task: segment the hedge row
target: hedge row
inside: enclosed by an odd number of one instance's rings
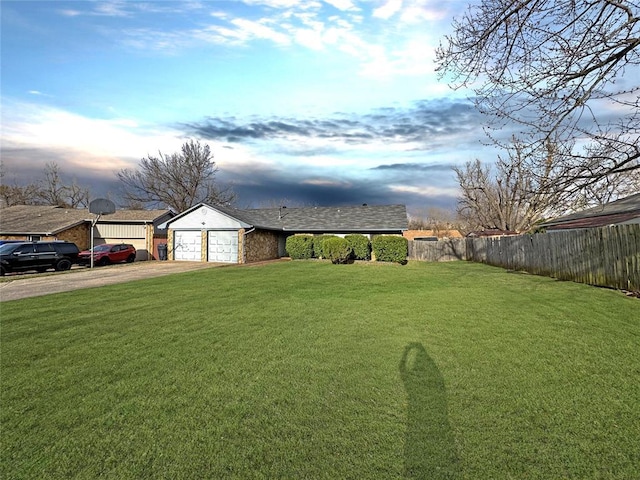
[[[332,235],[292,235],[286,239],[286,249],[290,257],[294,260],[298,259],[321,258],[329,259],[334,263],[346,263],[352,260],[370,260],[372,251],[377,261],[402,263],[407,264],[408,242],[404,237],[389,235],[375,236],[371,243],[366,236],[359,234],[350,234],[343,238]]]

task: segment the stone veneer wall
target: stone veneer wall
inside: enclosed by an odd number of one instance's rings
[[[174,237],[173,230],[171,229],[167,229],[167,260],[175,260],[174,254],[173,243]]]
[[[245,258],[239,259],[240,263],[247,263],[274,259],[278,258],[278,233],[264,230],[255,230],[243,236],[243,230],[239,231],[239,253]],[[242,244],[244,240],[244,246]]]

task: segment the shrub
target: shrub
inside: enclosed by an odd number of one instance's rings
[[[286,240],[286,250],[291,258],[292,260],[301,259],[308,259],[312,257],[313,253],[313,235],[291,235]]]
[[[338,237],[330,237],[323,240],[323,250],[325,257],[331,260],[335,264],[341,264],[348,263],[352,258],[352,250],[346,239]]]
[[[395,262],[403,265],[407,263],[408,249],[408,242],[406,238],[399,236],[381,235],[374,238],[372,242],[372,248],[377,261],[390,262]]]
[[[334,235],[317,235],[313,237],[313,257],[318,258],[327,258],[327,256],[324,252],[323,247],[323,243],[325,239],[330,238],[334,238]]]
[[[370,260],[371,256],[371,245],[369,239],[365,235],[359,234],[351,234],[345,236],[345,239],[351,248],[352,249],[354,258],[360,260]]]

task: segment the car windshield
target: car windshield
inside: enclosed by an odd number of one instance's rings
[[[6,243],[8,244],[4,244],[0,245],[0,254],[11,254],[15,249],[21,245],[22,244],[16,243]]]
[[[108,251],[111,249],[111,245],[97,245],[99,246],[94,246],[94,252],[101,252]]]

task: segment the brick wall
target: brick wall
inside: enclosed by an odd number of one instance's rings
[[[86,250],[90,248],[90,227],[88,223],[86,223],[74,227],[61,232],[54,236],[41,236],[40,241],[66,241],[75,243],[80,250]],[[0,239],[5,240],[21,240],[28,241],[29,239],[27,235],[2,235]]]
[[[87,224],[82,224],[72,228],[59,233],[56,238],[59,240],[64,240],[75,243],[80,250],[85,250],[90,248],[91,239],[90,236],[90,226],[87,222]]]

